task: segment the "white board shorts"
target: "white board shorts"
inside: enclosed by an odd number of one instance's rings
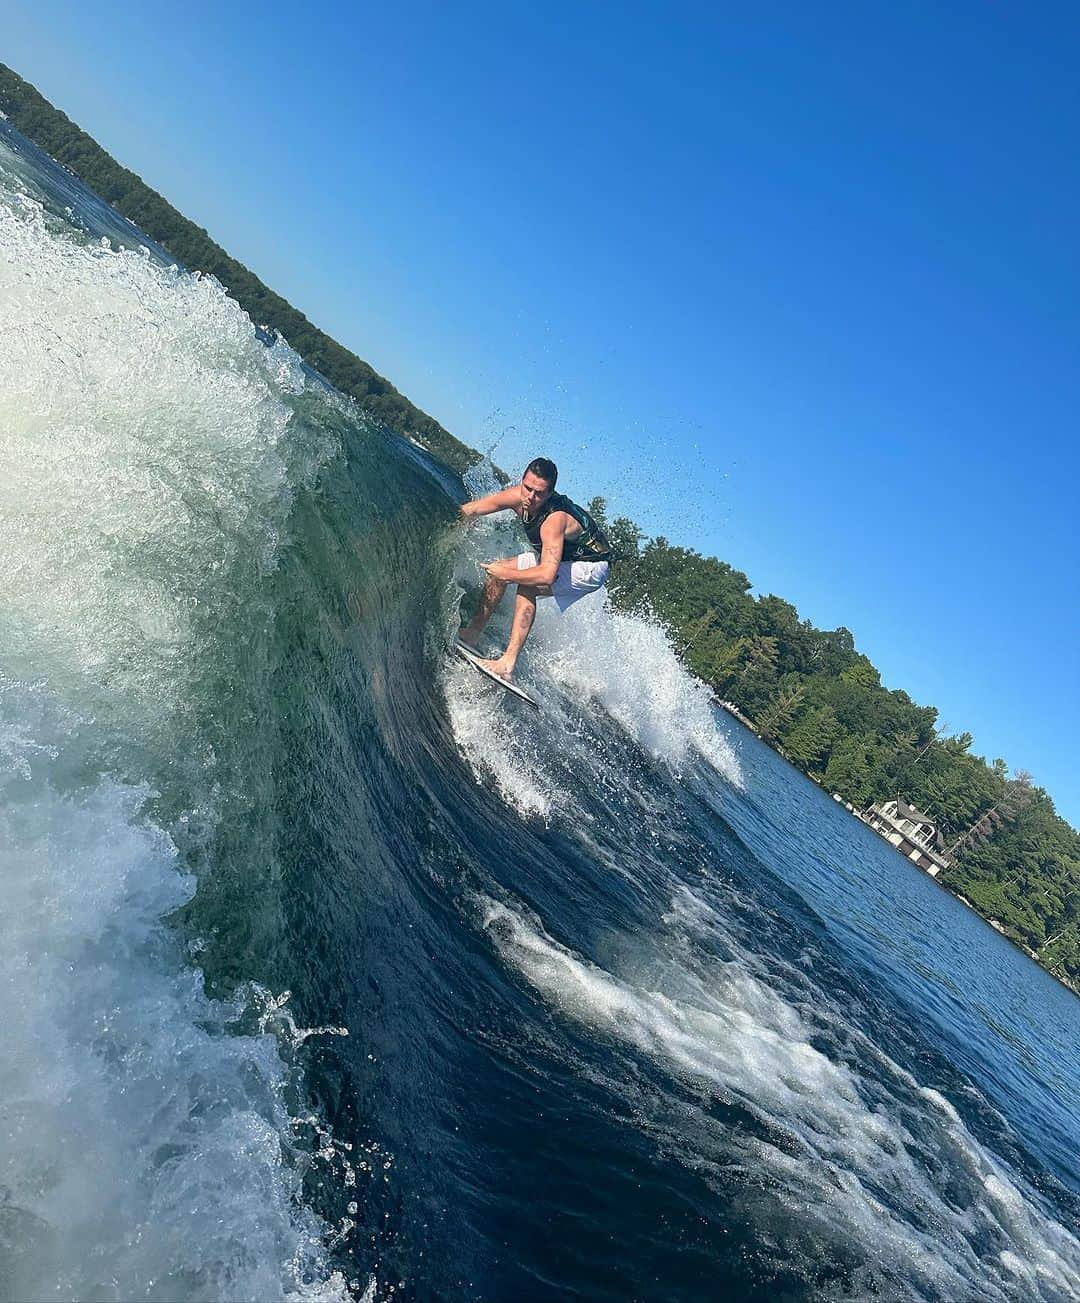
[[[554,581],[551,586],[552,594],[560,611],[564,611],[577,600],[600,589],[607,582],[609,571],[609,561],[575,561],[561,563]],[[538,564],[535,554],[530,551],[517,555],[517,569],[522,570],[532,568]]]

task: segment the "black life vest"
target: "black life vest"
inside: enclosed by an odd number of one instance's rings
[[[611,549],[605,534],[588,512],[563,495],[553,492],[536,513],[530,515],[523,510],[521,518],[530,546],[539,558],[542,552],[541,529],[544,522],[553,512],[562,511],[571,516],[581,527],[581,532],[575,538],[564,537],[562,562],[585,561],[602,561],[611,559]]]

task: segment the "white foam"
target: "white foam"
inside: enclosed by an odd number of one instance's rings
[[[162,920],[191,896],[194,883],[179,870],[172,840],[142,814],[148,791],[105,778],[67,792],[65,739],[84,722],[51,711],[43,693],[6,682],[0,696],[0,873],[5,885],[5,908],[0,914],[0,987],[4,992],[5,1052],[0,1061],[0,1096],[5,1124],[0,1133],[0,1294],[23,1298],[283,1298],[319,1286],[327,1297],[346,1297],[324,1268],[321,1223],[299,1202],[303,1157],[290,1143],[286,1071],[273,1035],[237,1036],[228,1029],[243,1007],[210,1000]]]
[[[540,600],[534,627],[518,667],[519,678],[543,703],[543,719],[525,718],[493,708],[492,690],[470,683],[471,671],[455,669],[447,678],[450,718],[458,741],[481,781],[493,780],[504,798],[524,813],[551,816],[572,803],[572,791],[591,767],[601,774],[606,769],[591,737],[581,730],[580,707],[600,708],[651,757],[679,777],[699,757],[737,787],[743,782],[737,758],[715,722],[711,690],[680,665],[669,636],[658,622],[616,611],[603,593],[582,599],[561,615],[550,601]],[[462,590],[478,588],[478,561],[515,555],[525,549],[519,526],[510,513],[478,518],[455,542],[453,583],[447,594],[450,632]],[[470,491],[478,497],[498,486],[487,463],[480,463],[464,477]],[[489,644],[506,635],[514,595],[510,588],[486,635]]]
[[[283,346],[269,351],[255,339],[249,320],[213,281],[160,268],[140,253],[115,251],[52,234],[38,204],[10,195],[0,208],[0,505],[5,563],[0,574],[0,607],[7,665],[58,681],[72,676],[83,693],[90,681],[121,683],[146,725],[191,693],[186,673],[200,664],[193,645],[209,601],[230,602],[228,578],[238,566],[273,566],[279,533],[305,451],[293,449],[286,438],[293,411],[282,396],[303,386],[299,363]]]
[[[507,695],[486,682],[470,667],[462,662],[448,665],[444,683],[454,734],[479,783],[493,782],[503,799],[526,816],[549,817],[558,805],[561,794],[555,782],[545,779],[540,740],[536,734],[534,720],[522,717],[525,710],[532,710],[516,700],[503,700]]]
[[[0,866],[6,890],[0,932],[6,1042],[0,1065],[0,1292],[4,1297],[224,1299],[344,1298],[344,1283],[326,1267],[323,1224],[301,1201],[306,1148],[295,1143],[287,1096],[297,1088],[273,1033],[239,1034],[243,1003],[211,1000],[164,919],[194,891],[169,832],[153,822],[147,770],[165,774],[200,807],[187,812],[212,825],[214,793],[244,787],[251,775],[229,774],[192,722],[212,674],[258,687],[263,632],[272,618],[259,595],[296,487],[333,448],[311,429],[299,443],[288,437],[303,374],[293,353],[259,344],[246,317],[213,281],[162,268],[138,252],[117,252],[67,231],[29,195],[0,187]],[[248,637],[237,650],[244,667],[226,661],[216,636],[242,613]],[[254,724],[245,763],[264,762]]]
[[[662,1133],[665,1146],[698,1170],[730,1170],[733,1159],[768,1182],[775,1216],[789,1219],[789,1233],[803,1236],[796,1255],[822,1239],[843,1250],[857,1244],[900,1297],[1013,1299],[1020,1279],[1030,1299],[1063,1300],[1080,1296],[1080,1241],[1040,1206],[1038,1196],[973,1137],[944,1098],[923,1096],[933,1111],[911,1104],[919,1089],[910,1076],[857,1034],[859,1062],[874,1058],[875,1080],[863,1077],[853,1062],[834,1060],[814,1046],[815,1019],[834,1018],[849,1042],[854,1034],[839,1011],[800,1010],[735,961],[714,965],[706,977],[679,958],[649,956],[646,982],[606,972],[553,940],[533,917],[490,900],[481,901],[482,921],[501,954],[543,997],[576,1022],[651,1059],[687,1085],[751,1111],[775,1138],[763,1139],[716,1128],[704,1112]],[[651,1102],[635,1098],[635,1112],[647,1126]],[[616,1089],[633,1090],[634,1073],[610,1084]]]
[[[695,755],[704,759],[727,781],[741,788],[743,781],[737,758],[717,726],[713,713],[711,689],[680,665],[669,635],[658,622],[614,610],[605,594],[581,599],[559,619],[553,610],[537,620],[535,654],[543,664],[545,676],[562,685],[576,700],[596,702],[652,757],[678,774]]]

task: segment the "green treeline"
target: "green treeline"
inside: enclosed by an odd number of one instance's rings
[[[608,587],[614,604],[626,610],[649,611],[664,621],[686,666],[755,723],[761,735],[810,776],[857,807],[900,796],[936,820],[953,863],[938,880],[969,900],[984,917],[997,919],[1009,935],[1058,976],[1080,987],[1080,835],[1055,813],[1051,798],[1022,772],[1011,776],[1003,759],[989,764],[971,753],[972,735],[945,736],[937,731],[937,709],[916,704],[904,691],[887,689],[846,628],[823,632],[799,617],[796,607],[776,596],[751,597],[748,577],[720,560],[672,545],[663,536],[647,540],[631,520],[620,518],[606,525],[618,558]],[[596,498],[589,509],[605,520],[605,502]]]
[[[372,367],[313,325],[303,314],[270,289],[140,179],[118,163],[91,138],[10,69],[0,63],[0,107],[15,127],[43,150],[76,174],[85,184],[169,252],[184,267],[213,275],[254,321],[280,333],[297,352],[339,390],[354,397],[368,411],[400,434],[411,435],[459,473],[480,457],[402,395]]]
[[[937,710],[917,705],[901,690],[888,690],[847,629],[819,631],[779,596],[751,598],[749,578],[719,560],[669,544],[664,538],[646,539],[632,521],[622,517],[607,526],[620,558],[609,585],[613,601],[624,609],[651,611],[666,624],[687,667],[752,720],[761,734],[801,769],[857,807],[899,795],[937,821],[954,864],[938,879],[964,897],[1057,975],[1080,988],[1080,836],[1057,815],[1049,795],[1022,773],[1011,776],[1003,759],[989,764],[970,753],[971,735],[945,736],[937,731]],[[100,147],[16,74],[0,63],[0,108],[16,127],[189,268],[213,274],[254,320],[279,332],[310,365],[393,429],[415,437],[459,473],[479,457],[411,403],[366,363],[323,333]],[[598,498],[590,507],[603,520],[605,503]]]

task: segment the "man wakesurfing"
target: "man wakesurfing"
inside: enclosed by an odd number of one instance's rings
[[[518,585],[509,642],[501,657],[477,662],[491,672],[509,681],[535,618],[537,598],[552,596],[561,613],[586,594],[599,590],[607,582],[611,552],[607,537],[590,514],[565,496],[554,491],[558,473],[556,465],[547,458],[535,458],[526,469],[519,484],[462,505],[461,516],[467,518],[512,509],[522,522],[532,551],[483,565],[488,577],[472,620],[459,631],[459,639],[473,648],[511,581]]]

